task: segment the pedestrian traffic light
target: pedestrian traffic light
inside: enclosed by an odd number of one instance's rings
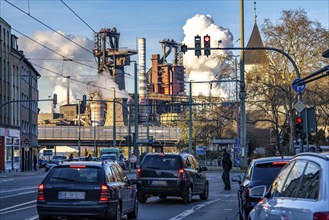
[[[187,52],[187,45],[183,44],[182,46],[181,44],[181,53],[182,51],[185,55],[185,52]]]
[[[207,36],[204,36],[204,56],[205,54],[208,58],[209,55],[211,55],[210,45],[210,41],[211,39],[209,35],[205,35]]]
[[[197,57],[201,56],[201,38],[198,34],[196,37],[195,35],[195,56],[199,56]]]
[[[303,135],[303,118],[298,116],[298,117],[295,118],[294,125],[296,139],[301,139]]]

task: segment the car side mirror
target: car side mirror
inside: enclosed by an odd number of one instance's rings
[[[230,179],[234,182],[236,182],[241,183],[242,181],[241,180],[241,176],[239,175],[235,176],[234,176]]]
[[[266,191],[267,187],[265,185],[261,185],[256,187],[251,188],[249,192],[249,196],[252,198],[261,199],[265,197],[266,193]]]

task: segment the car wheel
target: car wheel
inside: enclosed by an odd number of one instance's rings
[[[121,206],[119,201],[117,204],[116,210],[114,214],[112,219],[115,220],[120,220],[121,218]]]
[[[209,191],[209,187],[207,183],[204,188],[204,190],[202,194],[200,194],[200,199],[203,200],[207,200],[208,199]]]
[[[134,210],[131,212],[127,213],[128,220],[129,219],[136,219],[138,215],[139,203],[137,199],[136,197],[134,205]]]
[[[145,203],[147,201],[147,197],[143,194],[141,193],[137,193],[138,202],[143,203]]]
[[[166,196],[160,195],[159,198],[162,199],[166,199],[168,197]]]
[[[189,186],[186,191],[182,198],[183,198],[183,202],[186,204],[187,204],[191,203],[192,199],[192,194],[193,196],[192,192],[192,188],[193,187]]]

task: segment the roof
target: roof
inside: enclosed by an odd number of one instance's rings
[[[300,153],[294,156],[294,158],[306,156],[316,157],[321,158],[327,160],[329,160],[329,152],[318,153],[314,152],[303,152],[305,153]]]
[[[244,60],[245,58],[245,64],[248,65],[259,64],[263,64],[267,62],[266,50],[246,50]],[[264,47],[258,27],[256,23],[255,22],[253,29],[253,30],[247,45],[247,48],[258,47]]]
[[[277,157],[266,157],[254,159],[252,162],[255,164],[266,163],[270,163],[276,161],[288,161],[292,159],[294,157],[290,156],[282,156],[284,157],[279,156]]]

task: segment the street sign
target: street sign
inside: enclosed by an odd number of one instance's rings
[[[306,88],[306,84],[302,83],[298,84],[297,82],[301,80],[299,79],[295,79],[293,82],[292,88],[297,92],[300,93],[304,92]],[[295,83],[297,84],[294,84]]]
[[[197,146],[196,149],[196,154],[199,155],[205,155],[206,151],[204,150],[208,148],[204,148],[204,146]]]
[[[137,161],[137,157],[134,155],[130,155],[129,160],[131,163],[135,163]]]
[[[52,152],[54,151],[50,150],[44,150],[43,152],[43,156],[51,156],[54,154]]]
[[[24,139],[23,143],[24,141],[24,144],[28,145],[29,143],[29,139],[25,138],[27,139]]]
[[[302,101],[298,100],[294,106],[295,110],[299,112],[300,113],[304,110],[305,106]]]

